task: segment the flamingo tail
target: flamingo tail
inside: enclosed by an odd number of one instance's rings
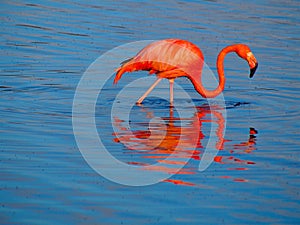
[[[122,62],[120,67],[116,69],[116,75],[114,80],[114,84],[116,84],[121,78],[124,73],[128,72],[132,72],[140,70],[149,70],[151,74],[156,72],[155,70],[151,70],[151,66],[149,66],[149,63],[145,62],[138,61],[134,58],[130,58],[132,59],[128,59]]]
[[[128,72],[132,72],[137,70],[137,66],[136,63],[133,62],[133,58],[131,58],[126,60],[122,62],[121,61],[121,65],[120,67],[116,69],[116,73],[117,72],[113,83],[116,84],[121,78],[124,73]]]

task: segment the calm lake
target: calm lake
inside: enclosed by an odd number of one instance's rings
[[[1,1],[0,124],[0,224],[50,224],[268,224],[300,224],[300,198],[299,194],[300,178],[300,121],[300,62],[300,12],[299,1],[281,1],[277,0],[259,1],[136,1],[30,1]],[[137,168],[142,178],[138,179],[128,170],[118,171],[110,161],[92,154],[87,157],[82,153],[97,145],[90,135],[90,126],[79,122],[79,130],[73,127],[77,118],[89,118],[89,92],[84,92],[80,113],[74,113],[76,90],[80,81],[92,63],[108,52],[112,52],[108,63],[100,58],[98,71],[102,71],[102,77],[108,67],[117,68],[122,61],[127,59],[117,48],[131,42],[136,48],[129,48],[128,58],[138,52],[140,41],[176,38],[188,40],[200,47],[210,70],[216,75],[216,57],[223,47],[236,43],[248,44],[260,64],[253,79],[248,79],[249,65],[234,54],[229,54],[224,61],[226,81],[222,102],[216,101],[212,103],[201,97],[187,78],[176,79],[175,108],[169,108],[169,93],[167,80],[163,82],[152,95],[145,99],[142,106],[131,104],[140,97],[155,79],[153,75],[146,81],[137,79],[149,77],[147,72],[141,71],[124,75],[117,85],[113,85],[113,71],[109,71],[101,92],[95,84],[96,103],[92,113],[95,130],[109,155],[129,166]],[[211,139],[213,140],[211,162],[204,171],[198,170]],[[118,177],[116,181],[98,172],[89,162],[98,163]],[[142,181],[149,178],[149,174],[165,177],[143,186]],[[78,137],[85,137],[85,145],[79,145]],[[126,184],[127,180],[136,182],[136,185]],[[162,134],[165,139],[156,141]],[[95,83],[104,81],[96,78]]]

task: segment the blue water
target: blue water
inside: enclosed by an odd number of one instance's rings
[[[299,1],[275,1],[235,1],[88,1],[34,1],[26,3],[19,1],[5,1],[1,3],[0,122],[0,165],[1,169],[0,192],[0,224],[255,224],[299,224],[300,218],[299,175],[300,118],[299,113],[299,54],[300,50]],[[164,182],[146,186],[135,187],[123,185],[110,181],[93,170],[84,159],[75,140],[72,124],[72,106],[76,88],[84,72],[95,59],[115,47],[135,41],[164,39],[169,37],[189,40],[200,47],[210,68],[216,72],[215,60],[218,53],[225,45],[242,42],[249,45],[260,64],[254,79],[248,80],[248,65],[231,53],[225,60],[225,73],[227,77],[224,96],[227,113],[224,145],[211,165],[203,172],[198,171],[198,166],[208,140],[210,125],[214,122],[207,108],[207,102],[196,93],[187,79],[178,80],[191,97],[201,116],[201,131],[197,130],[202,146],[198,145],[193,156],[182,170]],[[106,85],[97,104],[95,116],[98,131],[106,146],[116,158],[130,164],[152,164],[164,158],[169,152],[134,151],[115,137],[110,116],[110,109],[117,93],[132,80],[148,75],[145,71],[124,76],[118,85]],[[163,117],[167,123],[174,119],[170,114],[168,101],[160,98],[148,97],[142,107],[134,107],[131,112],[132,128],[140,135],[147,135],[148,123],[153,116]],[[144,92],[144,88],[135,87],[128,98],[136,99]],[[188,105],[188,101],[175,93],[175,99],[183,109]],[[158,168],[159,172],[172,174],[172,165],[165,168]],[[250,128],[254,128],[258,134],[249,134]],[[175,123],[169,127],[176,130],[179,125]],[[192,116],[186,119],[186,124],[192,121]],[[179,118],[176,109],[173,117]],[[193,130],[187,125],[182,129]]]

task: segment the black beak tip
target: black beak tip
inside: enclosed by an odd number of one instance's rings
[[[258,63],[256,63],[255,68],[254,66],[251,70],[250,68],[250,73],[249,77],[252,78],[253,77],[258,66]]]

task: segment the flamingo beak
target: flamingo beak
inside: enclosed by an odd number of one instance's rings
[[[252,78],[254,75],[258,66],[258,63],[256,59],[252,53],[253,52],[249,52],[247,55],[247,59],[250,69],[250,73],[249,77]]]
[[[250,68],[250,73],[249,77],[252,78],[253,77],[258,66],[258,65],[257,61],[255,65],[253,68]]]

